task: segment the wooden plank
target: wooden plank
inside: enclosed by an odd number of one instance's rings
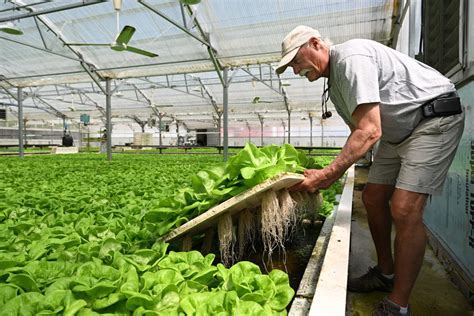
[[[354,165],[348,170],[348,174],[340,202],[324,259],[310,311],[308,315],[337,315],[344,316],[346,313],[346,300],[349,254],[351,223],[352,206],[354,179]]]
[[[179,227],[162,237],[164,241],[169,242],[179,238],[186,234],[195,234],[203,231],[217,224],[218,218],[225,213],[229,213],[232,215],[246,208],[253,208],[260,205],[263,193],[271,189],[276,191],[281,189],[290,187],[304,179],[303,175],[291,173],[285,173],[266,181],[210,209],[206,212]]]

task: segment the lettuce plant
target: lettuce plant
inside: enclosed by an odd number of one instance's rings
[[[321,163],[312,158],[308,158],[303,152],[296,150],[291,144],[285,144],[281,146],[273,145],[259,148],[249,142],[244,148],[226,162],[200,171],[191,177],[191,186],[180,189],[172,195],[158,201],[145,215],[145,221],[154,224],[159,235],[163,235],[216,205],[264,181],[284,172],[301,173],[307,168],[322,168]],[[326,209],[323,215],[328,215]]]
[[[168,155],[117,155],[111,163],[96,154],[82,154],[71,156],[34,156],[19,160],[14,157],[0,157],[2,168],[0,175],[0,315],[183,315],[188,313],[205,314],[266,315],[283,314],[293,295],[285,273],[275,270],[267,275],[260,273],[257,267],[245,262],[239,263],[228,269],[221,265],[214,265],[214,255],[203,256],[197,252],[169,252],[166,244],[156,241],[158,237],[196,215],[281,170],[296,172],[323,162],[307,158],[290,147],[261,149],[249,146],[241,153],[253,161],[247,164],[242,156],[234,155],[232,166],[221,164],[218,156]]]

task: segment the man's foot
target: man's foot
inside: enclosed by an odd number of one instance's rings
[[[353,278],[348,280],[348,287],[349,291],[356,292],[361,292],[382,291],[391,292],[393,288],[393,280],[383,276],[381,270],[376,266],[369,268],[367,273],[357,278]]]
[[[407,308],[406,313],[402,313],[401,310],[402,308],[398,305],[392,302],[387,298],[384,298],[378,305],[376,309],[374,311],[372,315],[373,316],[409,316],[411,315],[410,311],[410,307]]]

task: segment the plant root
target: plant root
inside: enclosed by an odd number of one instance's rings
[[[254,241],[257,235],[257,229],[255,217],[255,213],[248,209],[245,209],[239,213],[239,217],[237,231],[238,253],[238,257],[239,259],[243,257],[248,246],[251,245],[253,249],[255,249],[254,245]]]
[[[291,239],[295,229],[298,222],[298,215],[296,205],[289,192],[286,188],[279,191],[278,195],[280,210],[282,216],[283,222],[283,236],[284,240]]]
[[[184,251],[191,251],[192,249],[192,236],[190,235],[186,235],[182,240],[181,250]]]
[[[229,213],[225,214],[219,219],[218,226],[219,247],[221,256],[221,260],[223,264],[227,267],[233,264],[234,260],[235,237],[233,228],[232,217]]]
[[[284,224],[285,220],[281,211],[280,210],[278,198],[276,192],[272,190],[269,190],[263,194],[261,210],[261,231],[264,254],[268,256],[270,267],[272,263],[272,255],[275,249],[280,247],[284,253],[284,245],[285,233]]]

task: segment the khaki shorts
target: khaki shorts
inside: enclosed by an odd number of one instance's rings
[[[392,144],[381,140],[368,176],[369,183],[394,185],[398,188],[414,192],[438,195],[442,193],[444,182],[449,168],[453,160],[464,129],[464,120],[465,113],[444,117],[437,117],[422,120],[409,137],[399,144]]]

